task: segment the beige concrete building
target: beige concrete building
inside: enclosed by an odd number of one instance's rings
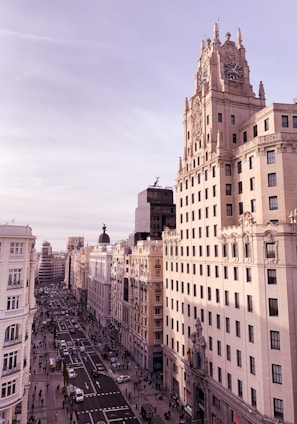
[[[151,371],[159,371],[162,367],[163,320],[163,257],[162,240],[152,240],[148,239],[143,241],[138,241],[136,246],[133,247],[131,253],[126,258],[126,262],[124,278],[123,293],[121,335],[121,341],[125,348],[130,351],[141,368]]]
[[[239,29],[235,42],[227,32],[225,42],[220,42],[218,26],[214,26],[213,40],[203,40],[195,80],[194,96],[185,102],[183,154],[179,163],[176,187],[177,231],[164,230],[164,385],[184,407],[186,421],[196,423],[229,423],[244,424],[285,422],[292,424],[297,422],[297,344],[296,323],[297,291],[295,282],[297,277],[297,186],[297,104],[272,104],[266,108],[264,88],[260,81],[258,96],[254,94],[250,81],[250,73]]]
[[[0,225],[0,288],[1,292],[0,301],[0,342],[1,350],[0,357],[1,369],[0,418],[0,422],[7,423],[27,423],[27,416],[28,394],[30,382],[30,362],[31,338],[33,317],[36,310],[34,289],[36,254],[35,249],[35,237],[32,233],[32,229],[28,226]]]

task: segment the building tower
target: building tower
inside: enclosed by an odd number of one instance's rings
[[[53,282],[53,260],[52,249],[51,245],[48,241],[44,241],[42,244],[41,255],[40,255],[38,271],[38,278],[39,284],[44,284],[48,285]]]
[[[34,275],[36,258],[35,247],[35,238],[32,234],[32,229],[28,226],[0,225],[0,288],[1,292],[0,311],[1,379],[0,422],[10,423],[15,422],[23,424],[27,423],[27,408],[28,400],[31,339],[33,317],[36,310],[34,292]]]
[[[134,244],[135,246],[138,240],[145,240],[148,236],[152,239],[162,239],[162,233],[165,227],[171,228],[175,228],[176,221],[175,223],[176,216],[175,205],[173,199],[173,189],[168,187],[161,187],[157,185],[158,179],[157,179],[154,185],[149,187],[138,194],[138,204],[135,213],[135,223]]]
[[[185,102],[184,119],[184,151],[179,163],[176,185],[177,223],[176,231],[166,230],[164,234],[164,384],[174,398],[183,404],[187,420],[194,423],[254,423],[297,422],[296,315],[297,236],[296,228],[297,210],[297,104],[273,104],[266,107],[264,88],[260,81],[258,97],[254,94],[249,77],[250,73],[239,29],[235,43],[228,32],[224,43],[220,43],[218,27],[215,23],[213,38],[202,42],[193,97]]]

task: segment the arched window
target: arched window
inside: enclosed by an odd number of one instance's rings
[[[5,343],[9,343],[18,341],[20,336],[20,325],[18,324],[13,324],[5,329]]]

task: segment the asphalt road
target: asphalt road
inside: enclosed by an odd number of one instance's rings
[[[106,369],[100,373],[98,377],[92,376],[92,371],[100,364],[104,366],[93,345],[86,336],[84,329],[84,322],[77,313],[77,309],[76,302],[70,299],[66,299],[63,292],[53,291],[50,296],[46,295],[45,298],[46,302],[42,306],[48,319],[53,319],[57,326],[56,353],[56,357],[60,357],[65,364],[75,370],[76,376],[70,379],[67,390],[69,395],[69,387],[74,386],[80,388],[84,391],[84,398],[83,402],[78,403],[70,396],[71,405],[76,414],[77,423],[82,424],[125,423],[138,424],[139,422],[134,413],[126,401],[119,388],[111,371]],[[58,345],[59,340],[65,340],[70,355],[64,356],[63,351]],[[71,353],[74,347],[78,348],[76,353]],[[65,314],[65,310],[69,310],[69,314]]]

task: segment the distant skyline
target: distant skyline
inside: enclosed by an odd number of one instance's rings
[[[202,39],[213,38],[214,22],[219,22],[219,38],[224,43],[226,32],[230,31],[232,40],[236,40],[236,28],[240,27],[250,71],[250,77],[254,92],[258,95],[259,82],[263,80],[267,103],[291,103],[297,98],[295,45],[297,37],[296,6],[285,0],[279,8],[272,1],[266,4],[253,0],[240,6],[236,1],[223,2],[216,0],[209,2],[168,0],[144,2],[137,0],[88,0],[84,2],[76,0],[27,0],[23,2],[15,0],[0,0],[0,82],[1,86],[0,109],[0,222],[19,225],[29,224],[37,239],[36,250],[40,250],[43,240],[49,241],[54,251],[65,250],[68,236],[83,236],[86,244],[96,244],[104,222],[112,242],[127,238],[134,229],[134,218],[138,193],[154,183],[157,175],[161,186],[174,186],[177,173],[179,157],[183,154],[183,115],[185,98],[194,95],[194,79]]]

